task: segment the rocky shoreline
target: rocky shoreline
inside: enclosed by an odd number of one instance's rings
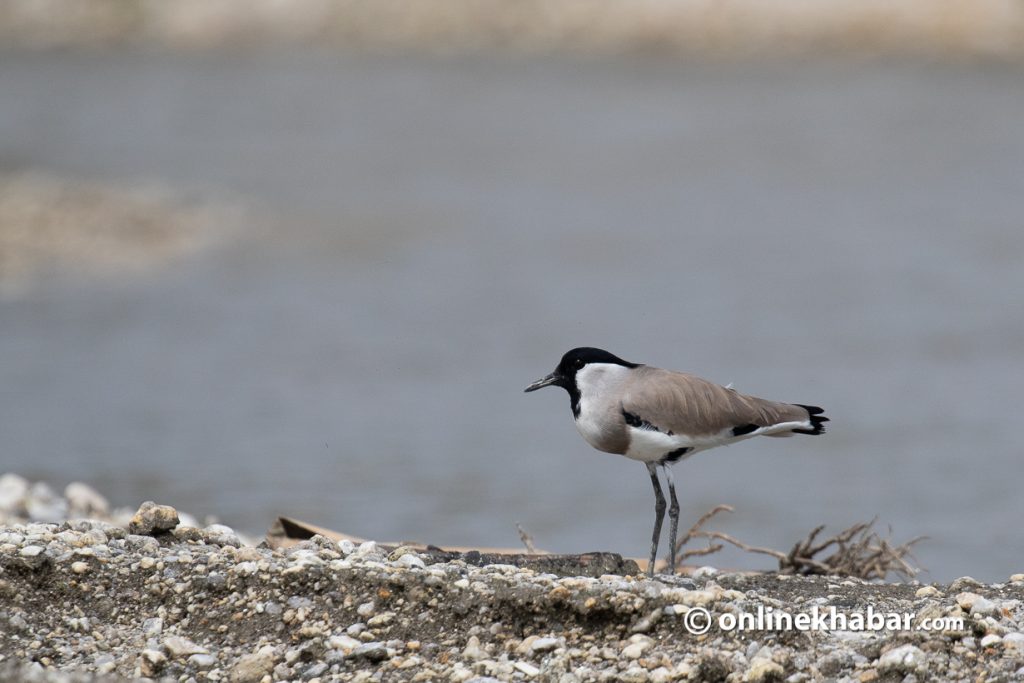
[[[1024,573],[986,586],[966,577],[945,585],[871,583],[853,579],[724,573],[705,567],[690,578],[604,575],[597,578],[561,576],[505,565],[471,566],[461,561],[437,562],[406,548],[389,552],[374,543],[335,542],[319,536],[286,549],[248,545],[225,525],[183,526],[172,507],[145,505],[125,525],[97,519],[57,522],[4,522],[0,528],[0,681],[150,680],[259,682],[264,681],[613,681],[807,681],[1024,680]],[[802,631],[770,623],[768,630],[726,630],[744,615],[817,614],[843,614],[849,623]],[[904,613],[910,623],[886,630],[859,629],[853,614]],[[917,630],[927,619],[961,620],[930,631]]]

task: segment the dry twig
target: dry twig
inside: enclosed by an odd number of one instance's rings
[[[534,544],[534,541],[531,535],[524,530],[518,522],[516,524],[516,528],[519,534],[520,539],[529,554],[537,554],[538,552]]]
[[[722,532],[702,530],[703,525],[720,512],[734,510],[729,505],[719,505],[706,513],[679,539],[677,557],[679,564],[689,557],[713,554],[723,548],[722,541],[748,552],[772,556],[779,562],[779,573],[806,575],[814,574],[852,576],[863,579],[884,579],[890,572],[908,579],[920,571],[906,559],[913,558],[912,547],[926,537],[919,537],[895,546],[890,540],[892,532],[890,527],[888,537],[882,537],[872,529],[878,520],[857,523],[833,536],[820,541],[818,537],[825,527],[821,525],[812,530],[805,539],[797,542],[788,553],[769,548],[751,546]],[[707,539],[707,547],[690,550],[682,549],[685,544],[696,538]],[[821,557],[831,547],[831,554]]]

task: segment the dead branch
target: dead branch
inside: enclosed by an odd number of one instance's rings
[[[534,541],[531,535],[526,532],[517,521],[516,527],[521,541],[529,554],[537,554],[537,550],[534,544]]]
[[[825,527],[821,525],[811,530],[807,537],[795,543],[789,552],[749,545],[723,532],[702,530],[705,523],[722,511],[733,511],[732,506],[718,505],[703,515],[677,542],[677,560],[680,564],[690,557],[710,555],[722,549],[724,545],[715,541],[727,543],[746,552],[768,555],[778,560],[780,573],[806,575],[816,574],[850,576],[868,580],[883,579],[891,573],[908,579],[920,571],[906,559],[913,558],[912,547],[925,538],[920,536],[897,546],[891,542],[892,529],[885,539],[873,530],[878,519],[857,523],[828,538],[818,540]],[[686,544],[698,538],[707,540],[708,545],[702,548],[684,549]]]

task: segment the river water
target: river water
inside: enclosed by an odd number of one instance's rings
[[[368,537],[452,544],[517,545],[517,521],[547,550],[646,553],[653,514],[650,483],[640,464],[591,450],[576,434],[564,391],[521,392],[574,345],[602,346],[628,359],[697,373],[755,395],[824,406],[833,421],[826,437],[752,441],[699,455],[675,467],[686,523],[717,502],[737,509],[716,526],[754,544],[786,549],[820,522],[833,529],[875,517],[899,539],[928,535],[916,554],[931,579],[1000,579],[1024,569],[1024,509],[1020,406],[1024,354],[1024,79],[1019,69],[1004,66],[874,62],[695,64],[664,59],[432,58],[305,53],[193,55],[98,53],[0,54],[0,166],[114,183],[159,182],[183,192],[239,199],[266,217],[223,247],[140,277],[48,282],[0,305],[0,469],[61,484],[84,479],[124,506],[151,498],[258,533],[281,513]],[[720,565],[769,567],[770,560],[731,553],[712,561]]]

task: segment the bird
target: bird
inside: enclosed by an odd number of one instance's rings
[[[525,387],[527,393],[549,386],[560,386],[568,392],[576,428],[585,441],[597,450],[620,455],[644,463],[652,481],[655,498],[655,519],[647,575],[653,578],[666,503],[657,470],[663,470],[670,494],[670,544],[668,560],[670,574],[675,574],[679,505],[670,466],[699,452],[759,436],[786,437],[796,434],[819,435],[825,432],[824,423],[830,421],[819,406],[771,401],[741,393],[730,386],[722,386],[694,375],[627,361],[605,350],[591,347],[578,347],[565,352],[554,371]]]

